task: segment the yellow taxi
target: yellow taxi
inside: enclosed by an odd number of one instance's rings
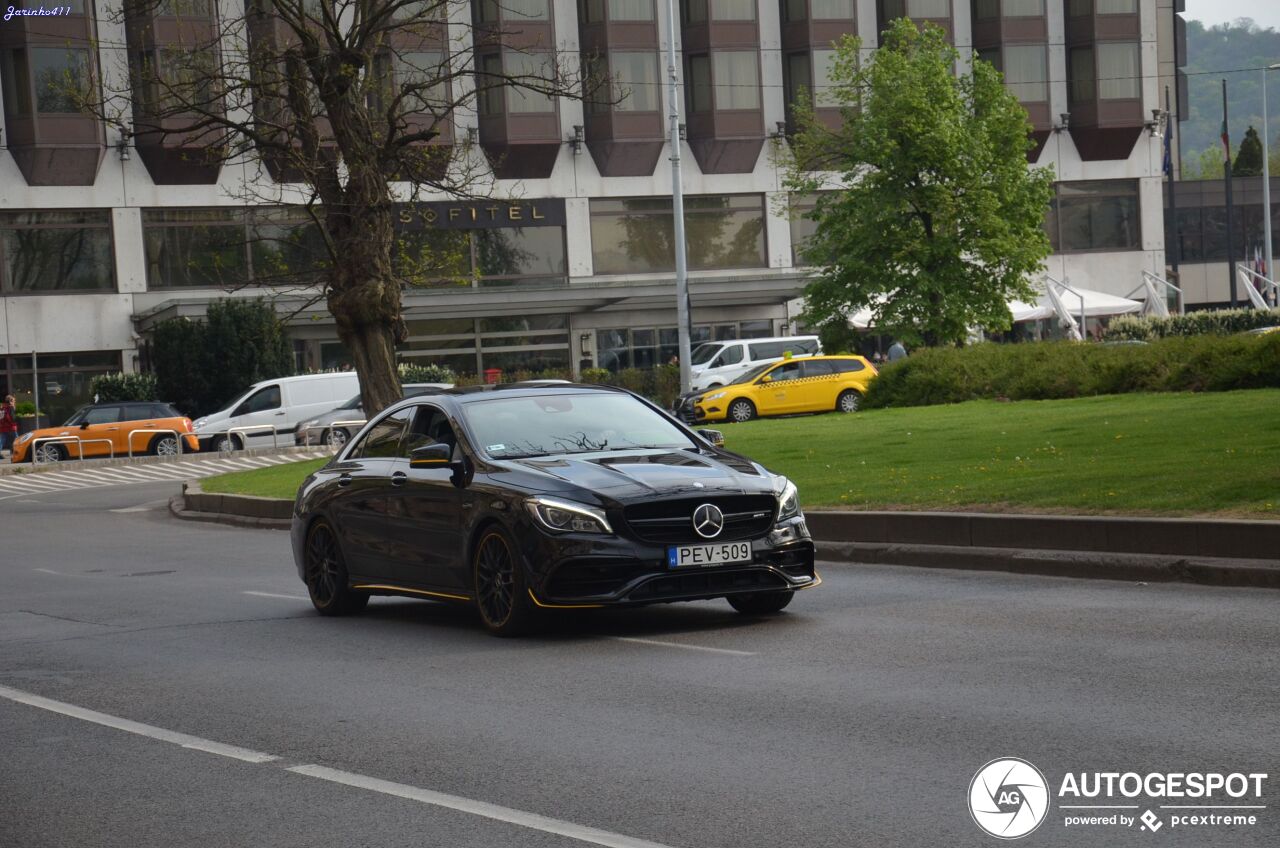
[[[870,383],[879,374],[873,364],[864,357],[855,355],[807,357],[763,365],[746,373],[734,382],[705,392],[694,400],[694,413],[698,422],[728,421],[744,422],[759,416],[783,415],[831,411],[856,412]]]

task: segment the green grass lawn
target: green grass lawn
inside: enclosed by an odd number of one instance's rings
[[[805,507],[909,508],[1143,514],[1211,514],[1280,519],[1280,389],[1218,393],[1122,395],[1069,400],[1002,403],[993,401],[768,420],[722,426],[728,448],[754,458],[797,482]],[[299,481],[320,464],[319,460],[221,476],[205,481],[205,490],[292,497]]]

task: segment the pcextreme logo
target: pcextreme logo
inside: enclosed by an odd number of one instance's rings
[[[1057,791],[1058,808],[1064,828],[1126,828],[1155,835],[1168,825],[1168,832],[1190,828],[1218,830],[1255,827],[1267,808],[1263,800],[1263,786],[1269,775],[1259,772],[1198,772],[1068,771],[1063,775]],[[1028,761],[1007,756],[989,762],[977,771],[970,783],[968,799],[970,815],[981,830],[994,837],[1007,840],[1028,836],[1040,826],[1050,814],[1050,789],[1043,773]]]

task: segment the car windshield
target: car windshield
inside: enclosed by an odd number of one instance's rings
[[[692,440],[668,419],[631,396],[617,393],[583,393],[547,394],[489,399],[463,404],[463,415],[477,441],[477,447],[496,459],[508,459],[642,448],[685,449],[697,447]]]
[[[743,384],[751,382],[775,366],[778,363],[773,362],[755,367],[731,382],[731,384]]]
[[[343,410],[358,409],[361,405],[361,395],[357,395],[337,408]]]
[[[698,346],[693,352],[690,360],[693,365],[701,365],[710,362],[714,357],[725,345],[717,343],[705,343]]]

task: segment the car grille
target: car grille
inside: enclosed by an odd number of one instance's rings
[[[546,594],[555,599],[578,599],[608,595],[618,591],[628,582],[641,575],[654,572],[658,568],[652,563],[645,563],[629,559],[582,559],[567,561],[557,567],[548,580],[545,589]]]
[[[734,495],[687,498],[631,505],[624,509],[624,518],[634,537],[647,542],[665,544],[693,544],[751,539],[762,536],[772,527],[777,500],[771,495]],[[723,531],[713,540],[702,538],[693,530],[692,517],[697,506],[709,503],[717,506],[724,515],[725,523]]]
[[[702,570],[669,574],[646,581],[624,596],[627,601],[650,601],[692,599],[712,597],[739,592],[778,590],[788,588],[786,581],[776,574],[761,568],[731,570]]]

